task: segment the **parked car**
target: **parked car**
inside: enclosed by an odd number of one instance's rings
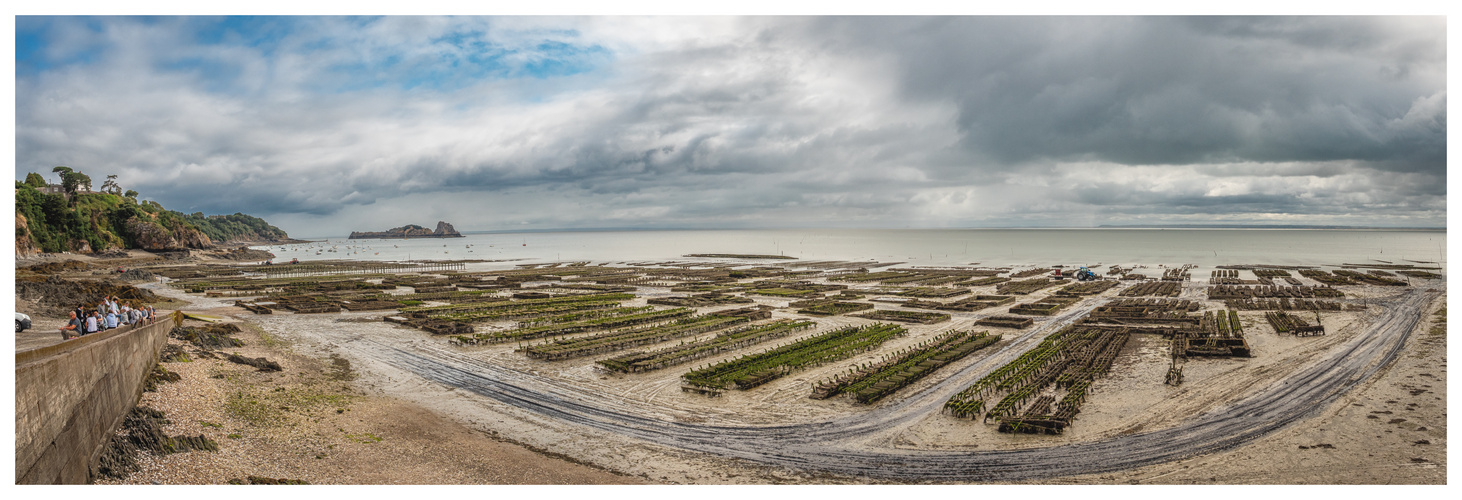
[[[32,323],[30,317],[27,315],[18,312],[15,314],[16,318],[16,334],[32,327]]]

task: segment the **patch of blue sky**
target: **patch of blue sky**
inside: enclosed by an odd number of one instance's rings
[[[525,50],[509,48],[488,41],[479,34],[457,34],[437,39],[432,42],[445,45],[436,58],[410,61],[387,59],[378,64],[367,63],[363,67],[337,68],[362,74],[368,71],[384,79],[373,84],[353,83],[353,86],[375,87],[393,84],[408,89],[454,90],[470,86],[483,81],[528,78],[543,79],[576,75],[592,71],[612,62],[612,52],[599,45],[580,46],[557,41],[545,41]]]
[[[103,35],[112,24],[129,23],[144,26],[150,29],[181,29],[188,31],[188,36],[200,46],[239,45],[253,47],[266,56],[272,52],[277,41],[294,29],[294,23],[285,17],[269,16],[184,17],[179,16],[16,16],[16,49],[17,77],[32,75],[59,67],[91,64],[109,48],[103,45],[105,39]],[[62,53],[49,49],[68,42],[58,39],[62,37],[77,37],[77,30],[88,31],[92,36],[90,42]],[[206,70],[217,70],[221,68],[203,59],[167,61],[163,69],[186,69],[194,65]]]
[[[279,44],[280,40],[294,32],[297,28],[296,18],[287,16],[225,16],[221,17],[198,18],[198,27],[194,30],[193,39],[203,45],[240,45],[256,48],[266,56],[272,53]]]
[[[584,74],[613,63],[614,53],[600,44],[584,43],[579,32],[569,29],[512,34],[508,40],[495,41],[483,30],[460,31],[418,42],[435,49],[425,55],[409,46],[375,47],[368,59],[324,61],[308,87],[315,92],[338,93],[389,87],[449,91],[468,87],[490,80],[557,78]],[[331,18],[280,16],[172,17],[18,16],[16,38],[16,78],[38,74],[59,67],[88,64],[108,53],[104,36],[96,36],[63,54],[49,49],[63,36],[75,37],[77,28],[101,35],[112,22],[136,23],[158,29],[182,29],[188,33],[183,37],[199,47],[247,47],[269,61],[286,52],[307,58],[313,53],[338,55],[343,40],[313,34],[319,23],[369,25],[380,18]],[[244,69],[225,59],[215,59],[194,50],[187,56],[153,55],[157,71],[195,74],[209,92],[239,91],[234,85]]]
[[[57,23],[68,23],[72,27],[81,27],[93,32],[100,32],[104,29],[103,22],[106,18],[87,16],[80,17],[70,16],[15,16],[16,41],[16,50],[15,57],[17,78],[35,75],[54,68],[75,64],[86,64],[94,61],[103,47],[93,44],[77,47],[67,53],[57,53],[49,49],[54,45],[54,39],[58,34]]]
[[[432,44],[445,44],[465,50],[481,50],[491,45],[486,39],[485,31],[477,30],[471,31],[456,31],[428,41]]]
[[[39,31],[23,31],[18,21],[15,44],[15,69],[17,77],[36,74],[51,67],[50,62],[44,59],[41,53],[45,46],[44,38]]]
[[[513,77],[520,76],[528,69],[522,65],[522,61],[530,62],[545,57],[574,57],[576,51],[554,51],[558,46],[571,47],[568,43],[553,41],[546,41],[528,49],[520,48],[520,44],[506,45],[488,40],[486,33],[482,31],[454,32],[431,41],[432,45],[442,46],[443,60],[450,62],[454,66],[470,67],[474,66],[493,69],[490,73],[503,77]],[[552,36],[577,37],[576,33],[554,33],[544,33],[539,36]]]
[[[613,58],[611,51],[599,45],[580,46],[557,41],[546,41],[537,45],[532,57],[523,66],[523,72],[526,76],[541,78],[575,75],[589,71],[611,62]]]

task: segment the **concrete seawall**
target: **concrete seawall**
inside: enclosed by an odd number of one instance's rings
[[[172,318],[164,317],[154,324],[93,334],[54,345],[17,353],[15,375],[16,446],[15,459],[17,484],[84,484],[92,481],[94,465],[108,439],[141,396],[143,380],[156,364],[169,332],[176,323]]]

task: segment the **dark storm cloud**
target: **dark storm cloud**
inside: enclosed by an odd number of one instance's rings
[[[492,216],[458,228],[633,226],[817,225],[934,226],[1071,220],[1073,215],[1225,213],[1308,217],[1317,224],[1361,209],[1445,224],[1445,24],[1442,18],[921,18],[352,18],[154,19],[21,17],[17,80],[17,178],[62,163],[99,176],[116,172],[123,185],[181,211],[268,213],[317,228],[418,210]]]
[[[950,100],[959,110],[958,123],[970,152],[996,160],[996,165],[1057,160],[1094,160],[1133,165],[1250,161],[1261,162],[1364,160],[1389,170],[1442,172],[1445,164],[1445,81],[1444,24],[1440,19],[1312,18],[1101,18],[839,18],[815,20],[807,33],[849,54],[871,53],[897,66],[899,79],[910,99]]]
[[[1063,177],[1069,187],[1052,193],[1051,199],[1111,214],[1202,214],[1223,215],[1246,214],[1311,215],[1340,215],[1365,214],[1383,219],[1387,215],[1415,217],[1424,216],[1429,212],[1446,210],[1444,189],[1436,187],[1428,173],[1407,173],[1376,176],[1364,169],[1351,169],[1347,172],[1325,177],[1300,176],[1280,177],[1232,177],[1219,181],[1184,181],[1163,173],[1154,173],[1158,168],[1122,168],[1119,179],[1096,180],[1089,173]]]

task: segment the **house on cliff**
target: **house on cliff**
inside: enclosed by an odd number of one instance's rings
[[[44,186],[36,188],[40,193],[55,195],[62,195],[66,194],[63,186],[58,184],[48,184]],[[77,192],[79,194],[90,194],[94,192],[85,186],[79,186]]]

